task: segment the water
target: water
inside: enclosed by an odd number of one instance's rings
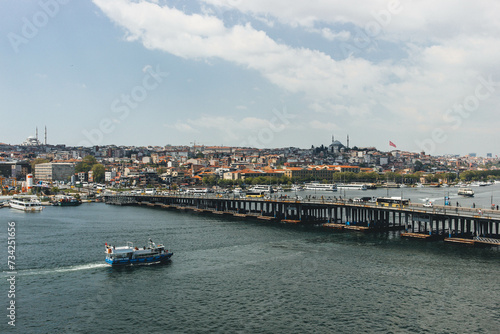
[[[424,242],[400,239],[397,233],[372,234],[348,233],[313,227],[294,226],[140,207],[120,207],[101,204],[84,204],[78,207],[48,207],[42,213],[28,214],[10,209],[0,209],[3,259],[7,258],[7,222],[16,221],[16,330],[7,325],[7,304],[6,261],[2,261],[0,293],[5,314],[0,325],[1,333],[127,333],[150,332],[173,333],[336,333],[355,332],[408,333],[422,332],[439,333],[497,333],[500,326],[500,251],[495,248],[471,248],[437,242]],[[110,268],[104,265],[104,243],[122,244],[129,240],[143,246],[149,237],[164,244],[175,253],[170,264],[122,268]],[[412,193],[412,202],[428,197],[440,197],[441,190],[404,190]],[[495,199],[499,188],[492,187],[474,198],[476,205],[489,205],[491,191]],[[364,197],[386,189],[362,192]]]

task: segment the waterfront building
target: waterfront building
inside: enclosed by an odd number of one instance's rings
[[[320,180],[327,179],[332,179],[333,177],[334,170],[325,166],[323,167],[316,166],[312,167],[305,168],[297,167],[289,167],[284,170],[284,175],[292,179],[299,179],[312,178]]]
[[[68,181],[75,172],[75,168],[73,163],[43,163],[35,165],[35,179],[38,181]]]
[[[360,171],[360,167],[358,166],[342,165],[338,165],[340,166],[334,166],[334,169],[339,172],[350,172],[359,173]]]
[[[29,162],[25,161],[8,161],[6,162],[0,161],[0,176],[10,178],[10,177],[18,179],[25,179],[27,175],[31,173],[31,166]]]

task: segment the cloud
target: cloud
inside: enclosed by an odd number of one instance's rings
[[[500,12],[500,2],[489,0],[457,3],[451,0],[402,2],[382,0],[361,0],[354,5],[349,2],[337,0],[285,1],[243,0],[201,0],[203,4],[214,9],[190,14],[157,2],[118,0],[94,0],[95,4],[114,22],[125,30],[127,40],[140,42],[148,49],[160,50],[187,59],[207,61],[221,59],[258,73],[264,78],[287,92],[303,98],[309,111],[343,118],[342,123],[357,127],[362,123],[366,130],[376,126],[389,129],[405,128],[424,134],[443,124],[446,111],[474,91],[479,76],[492,75],[495,81],[500,81],[500,71],[496,63],[500,53],[500,22],[494,14]],[[233,138],[238,138],[249,129],[267,126],[265,120],[248,118],[244,120],[203,116],[199,119],[186,120],[178,124],[179,130],[189,131],[214,130]],[[331,43],[327,48],[323,45],[293,46],[286,44],[287,38],[278,39],[276,31],[271,34],[255,28],[248,17],[269,22],[266,27],[272,27],[274,21],[320,35]],[[213,14],[219,9],[227,9],[249,16],[231,25]],[[498,91],[484,106],[493,112],[495,103],[499,102]],[[334,123],[323,125],[316,120],[308,124],[314,128],[328,127]],[[335,57],[326,50],[333,47],[340,55]]]
[[[231,117],[217,116],[203,115],[198,118],[193,119],[179,120],[173,125],[167,124],[166,127],[182,132],[196,133],[201,134],[214,139],[220,139],[237,141],[242,140],[254,133],[258,133],[261,129],[276,129],[277,125],[270,120],[263,119],[255,117],[245,117],[240,119],[236,119]]]
[[[384,27],[384,35],[388,38],[430,40],[438,40],[447,39],[464,33],[473,34],[498,33],[500,26],[498,15],[500,11],[500,2],[493,0],[480,0],[472,2],[457,2],[453,0],[443,0],[438,2],[430,0],[410,1],[386,0],[358,0],[354,6],[351,2],[340,0],[311,0],[307,1],[277,0],[272,1],[264,0],[243,1],[239,0],[202,0],[206,3],[216,7],[238,10],[244,13],[257,16],[264,15],[274,17],[281,22],[293,26],[312,27],[320,23],[325,24],[352,24],[363,28],[373,22],[377,22]]]
[[[349,31],[345,31],[345,30],[339,32],[335,32],[328,28],[324,28],[320,30],[319,29],[320,34],[326,39],[330,41],[340,40],[343,41],[347,41],[351,37],[351,33]]]
[[[199,132],[190,125],[179,121],[174,124],[164,124],[165,127],[172,129],[174,129],[181,133],[194,133]]]
[[[337,124],[329,122],[324,122],[317,120],[312,120],[314,121],[310,121],[309,124],[310,128],[315,129],[332,131],[334,130],[338,130],[339,128],[337,125]]]
[[[146,48],[162,50],[183,58],[194,59],[202,59],[219,58],[258,72],[272,83],[292,93],[304,93],[308,99],[324,98],[331,99],[342,99],[341,90],[347,84],[351,93],[361,92],[381,80],[381,70],[387,69],[375,66],[367,60],[351,58],[340,62],[334,60],[326,53],[316,50],[300,47],[295,48],[275,41],[263,31],[254,29],[250,23],[226,27],[223,21],[213,16],[194,14],[188,15],[177,9],[148,2],[134,2],[123,0],[94,0],[95,4],[114,22],[125,29],[127,34],[126,38],[131,41],[140,41]]]

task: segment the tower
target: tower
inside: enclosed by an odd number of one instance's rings
[[[349,148],[350,147],[349,144],[349,135],[347,135],[347,146],[345,147]]]
[[[35,135],[36,138],[37,143],[38,141],[38,129],[36,126],[36,137]]]
[[[45,125],[45,132],[44,145],[47,145],[47,128]]]

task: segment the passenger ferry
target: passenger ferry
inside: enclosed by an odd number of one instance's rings
[[[14,196],[9,202],[10,207],[15,209],[20,210],[27,212],[39,212],[43,210],[43,205],[42,207],[41,203],[35,195],[25,195],[23,196]]]
[[[273,188],[269,185],[256,185],[249,188],[249,191],[254,192],[259,192],[272,193],[274,192]]]
[[[337,186],[334,184],[321,184],[318,182],[313,182],[305,185],[305,190],[311,190],[330,191],[337,191]]]
[[[207,194],[213,192],[211,189],[207,188],[188,188],[187,190],[186,188],[186,193],[193,194]]]
[[[467,197],[473,197],[474,195],[474,191],[470,188],[460,188],[458,191],[458,195],[464,196]]]
[[[127,242],[127,246],[115,247],[105,243],[106,263],[111,266],[135,265],[144,264],[150,264],[163,263],[169,261],[173,253],[165,249],[164,245],[156,244],[150,239],[149,240],[148,245],[141,248],[135,247],[132,242]]]
[[[337,187],[339,189],[345,189],[362,190],[367,190],[367,186],[364,184],[357,184],[352,183],[348,184],[338,184]]]

